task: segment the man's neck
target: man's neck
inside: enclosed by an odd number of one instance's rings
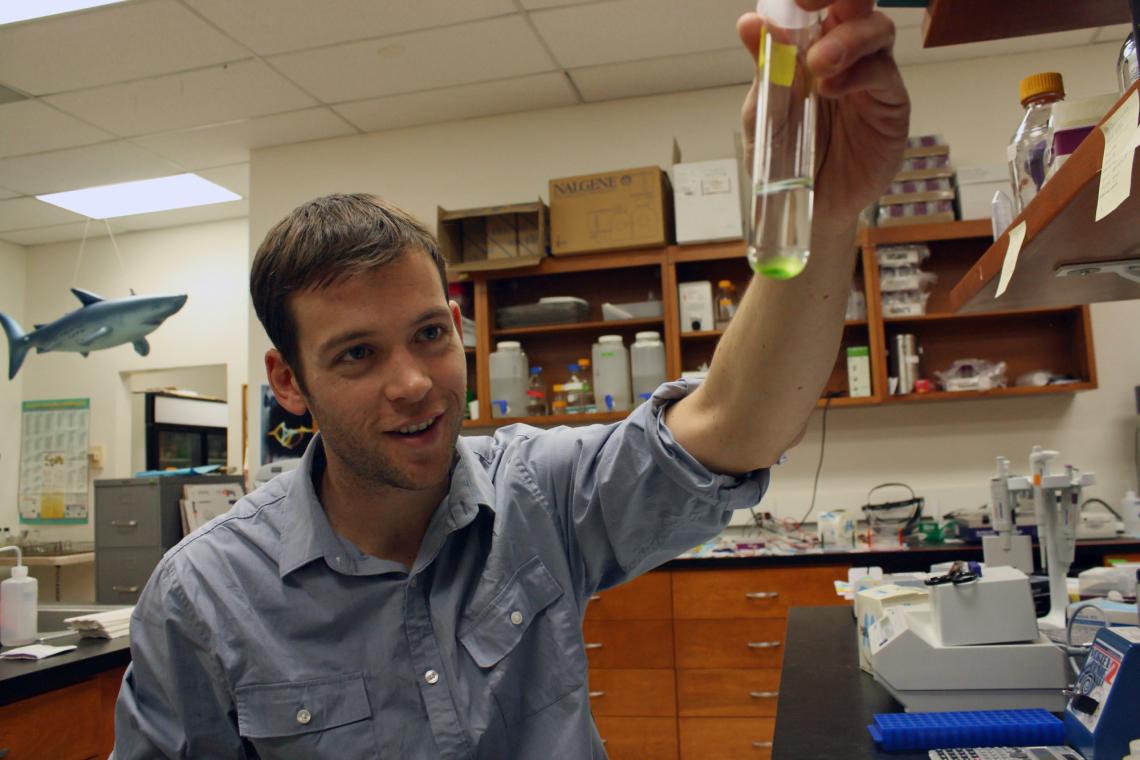
[[[410,569],[413,565],[429,522],[439,504],[446,495],[449,479],[444,481],[438,488],[414,491],[360,479],[326,450],[324,467],[316,486],[320,501],[334,531],[368,555],[401,563]]]

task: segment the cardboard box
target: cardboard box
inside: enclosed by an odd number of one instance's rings
[[[551,237],[551,253],[556,256],[666,245],[672,240],[672,195],[667,174],[656,166],[554,179],[549,181]]]
[[[849,396],[853,398],[871,396],[871,386],[869,356],[869,348],[865,346],[851,346],[846,349],[847,361],[848,388]]]
[[[676,225],[676,242],[681,244],[743,239],[744,233],[740,168],[735,158],[685,163],[678,163],[673,166],[673,191]]]
[[[714,330],[714,319],[713,292],[711,280],[678,283],[679,301],[680,327],[682,333],[689,332]]]
[[[1012,187],[1008,165],[1004,164],[993,164],[979,167],[963,168],[958,171],[958,182],[959,200],[962,219],[990,219],[992,215],[992,200],[996,192],[1001,191],[1012,198]]]
[[[540,200],[536,202],[450,211],[441,207],[437,208],[437,235],[441,252],[453,272],[464,272],[532,266],[537,265],[549,250],[549,215],[547,206]]]

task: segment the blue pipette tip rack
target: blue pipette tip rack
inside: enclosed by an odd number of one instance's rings
[[[1011,710],[913,713],[876,713],[868,729],[875,742],[887,752],[972,747],[1060,745],[1064,743],[1063,723],[1047,711],[1041,709]]]

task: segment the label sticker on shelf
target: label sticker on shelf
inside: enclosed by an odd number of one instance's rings
[[[1021,248],[1026,234],[1026,222],[1024,220],[1008,231],[1009,240],[999,280],[995,294],[995,299],[1000,297],[1006,290],[1016,267]]]
[[[1121,205],[1130,196],[1133,160],[1138,138],[1137,120],[1140,113],[1140,94],[1134,92],[1101,127],[1105,142],[1101,169],[1095,221],[1100,221]]]

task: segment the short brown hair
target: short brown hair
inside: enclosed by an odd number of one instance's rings
[[[315,199],[296,208],[269,231],[256,253],[251,268],[250,291],[256,313],[271,341],[295,373],[300,372],[295,323],[288,303],[291,294],[308,289],[321,289],[347,277],[382,267],[394,261],[408,250],[423,249],[438,269],[443,290],[447,293],[446,265],[433,235],[424,225],[409,214],[375,196],[368,194],[334,194]]]

